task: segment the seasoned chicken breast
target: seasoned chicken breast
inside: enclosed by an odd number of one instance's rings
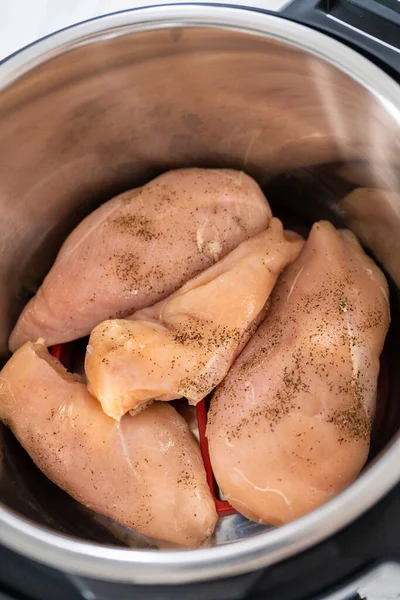
[[[271,217],[270,207],[257,183],[243,172],[224,169],[199,169],[193,168],[167,172],[141,188],[129,191],[107,202],[81,222],[65,241],[54,264],[37,293],[25,307],[10,337],[9,346],[13,352],[25,342],[43,337],[47,346],[66,342],[88,335],[95,326],[106,319],[126,316],[143,307],[150,306],[169,295],[191,278],[224,256],[239,244],[267,227]]]
[[[267,317],[234,364],[225,380],[217,389],[212,399],[208,419],[207,434],[212,467],[219,486],[231,504],[247,518],[269,524],[282,524],[306,513],[333,497],[356,477],[367,459],[370,440],[371,421],[374,417],[379,361],[390,319],[387,282],[381,271],[364,252],[353,234],[348,231],[338,231],[328,222],[315,223],[299,258],[284,271],[273,292]]]
[[[186,397],[193,405],[205,397],[224,377],[238,352],[246,342],[253,326],[258,323],[270,293],[280,272],[299,254],[304,240],[290,232],[286,238],[281,222],[272,218],[270,228],[243,243],[226,257],[183,286],[180,290],[164,301],[134,314],[130,320],[108,320],[96,327],[90,337],[85,364],[90,390],[100,401],[105,413],[118,420],[125,412],[153,399],[168,400]]]
[[[173,407],[165,403],[155,403],[134,417],[128,415],[117,423],[104,414],[98,402],[88,392],[86,386],[65,370],[55,358],[51,357],[43,343],[39,341],[35,343],[28,342],[15,353],[0,373],[0,419],[9,426],[19,441],[45,475],[74,498],[94,511],[104,514],[148,537],[178,546],[193,547],[202,545],[212,533],[217,519],[214,503],[206,481],[204,468],[198,446],[190,432],[186,422]]]

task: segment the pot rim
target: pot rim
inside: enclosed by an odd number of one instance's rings
[[[123,549],[81,541],[49,530],[31,522],[0,503],[0,542],[14,550],[54,568],[88,577],[104,580],[146,584],[185,583],[220,577],[237,575],[271,565],[308,548],[342,529],[370,508],[400,481],[400,434],[399,432],[381,455],[370,464],[354,483],[335,498],[309,514],[282,527],[269,530],[254,537],[225,545],[188,551],[167,551]],[[96,18],[64,29],[26,47],[0,63],[0,91],[36,66],[77,46],[125,34],[155,29],[177,27],[203,27],[232,30],[273,39],[305,51],[336,67],[366,88],[400,125],[400,86],[374,64],[343,44],[309,28],[257,9],[193,3],[181,5],[166,5],[128,10]]]

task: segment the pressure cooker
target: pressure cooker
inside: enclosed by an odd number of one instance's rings
[[[400,295],[400,14],[397,0],[295,0],[278,15],[259,9],[214,4],[172,4],[121,12],[81,23],[38,41],[0,63],[0,352],[3,361],[7,359],[7,338],[20,312],[49,269],[63,240],[76,224],[103,201],[124,190],[140,185],[165,170],[186,166],[243,168],[261,184],[276,216],[306,231],[315,220],[324,219],[353,230],[385,271],[391,286],[392,323],[382,359],[376,419],[369,462],[357,480],[329,503],[293,522],[276,528],[253,524],[236,514],[221,517],[211,546],[195,550],[155,550],[117,524],[90,512],[49,482],[38,470],[7,429],[0,429],[0,598],[41,600],[186,599],[190,600],[360,598],[375,579],[400,594]],[[354,212],[342,201],[353,189],[376,189]]]

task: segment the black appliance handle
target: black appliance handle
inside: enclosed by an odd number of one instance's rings
[[[374,61],[396,78],[400,77],[400,3],[396,0],[294,0],[289,4],[284,6],[280,14],[289,19],[311,27],[329,35],[341,41]]]

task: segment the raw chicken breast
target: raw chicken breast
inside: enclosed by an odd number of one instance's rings
[[[352,481],[362,468],[368,456],[371,422],[374,415],[379,361],[390,319],[387,282],[381,271],[365,254],[354,235],[348,231],[337,231],[327,221],[314,225],[299,258],[283,272],[271,297],[271,307],[265,320],[239,357],[211,400],[207,430],[212,467],[219,486],[231,504],[247,518],[269,524],[282,524],[308,512],[330,499]]]
[[[234,249],[238,244],[266,228],[271,218],[270,208],[261,190],[254,180],[242,172],[222,169],[197,169],[193,168],[167,172],[141,188],[129,191],[106,203],[81,222],[65,241],[53,266],[36,295],[25,307],[10,337],[9,346],[13,352],[26,341],[43,337],[47,346],[70,341],[89,334],[94,327],[105,319],[125,316],[145,306],[150,306],[172,293],[188,280]]]
[[[9,427],[37,465],[47,477],[80,502],[95,511],[106,515],[146,536],[180,546],[194,547],[203,544],[212,533],[217,519],[214,503],[207,484],[199,449],[184,419],[167,403],[154,403],[135,417],[127,416],[119,422],[115,422],[104,414],[99,404],[88,392],[86,386],[65,370],[57,360],[50,356],[41,340],[36,343],[27,343],[15,353],[0,373],[0,418]]]
[[[223,379],[239,350],[245,344],[254,326],[261,317],[267,300],[279,274],[287,264],[296,258],[304,241],[293,233],[285,237],[281,221],[272,218],[270,228],[249,240],[244,242],[221,261],[190,281],[172,296],[150,308],[139,311],[128,320],[108,320],[96,327],[90,336],[85,365],[90,391],[99,399],[106,414],[118,419],[126,412],[152,399],[169,400],[186,397],[192,405],[201,400]]]

